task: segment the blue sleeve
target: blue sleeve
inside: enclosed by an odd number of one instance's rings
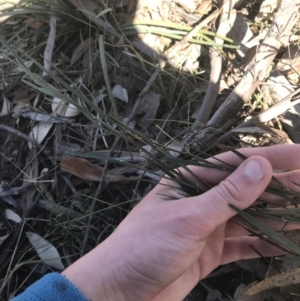
[[[80,291],[67,279],[59,273],[51,273],[46,275],[42,278],[30,286],[22,293],[16,297],[10,301],[72,301],[88,301]]]

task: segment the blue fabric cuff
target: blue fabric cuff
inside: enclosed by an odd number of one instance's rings
[[[82,293],[67,279],[59,273],[51,273],[46,275],[36,282],[30,286],[22,293],[16,297],[11,300],[13,301],[54,301],[88,301]]]

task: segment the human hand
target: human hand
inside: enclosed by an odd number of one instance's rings
[[[262,240],[249,236],[246,230],[238,225],[234,219],[236,212],[229,207],[229,203],[241,209],[249,207],[263,192],[271,180],[273,169],[292,170],[300,168],[299,145],[281,145],[267,148],[242,149],[238,150],[249,158],[244,161],[231,152],[221,154],[216,158],[235,166],[240,166],[233,173],[202,167],[190,167],[193,172],[203,181],[214,187],[202,195],[193,197],[185,196],[180,187],[170,180],[164,179],[135,207],[112,235],[94,250],[63,272],[89,299],[96,300],[182,300],[199,281],[220,265],[239,260],[257,257],[255,249],[264,256],[273,256],[282,254],[281,250]],[[299,183],[300,171],[281,173],[275,177],[290,188],[299,191],[299,187],[291,182]],[[278,230],[282,229],[282,224],[268,221],[268,225]],[[267,196],[277,202],[278,196]],[[209,159],[217,164],[216,159]],[[184,174],[191,179],[191,174]]]

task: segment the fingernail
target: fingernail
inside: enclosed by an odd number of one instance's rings
[[[251,162],[246,163],[246,164],[243,169],[245,174],[254,182],[258,182],[263,179],[264,175],[264,171],[261,166],[260,163],[254,160],[249,161]]]

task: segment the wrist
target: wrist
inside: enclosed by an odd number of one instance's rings
[[[127,301],[126,297],[121,288],[122,287],[118,280],[119,277],[116,274],[116,270],[115,261],[110,258],[112,253],[107,248],[105,242],[77,261],[61,273],[78,288],[88,300],[97,301],[101,301],[105,300],[112,301]]]

